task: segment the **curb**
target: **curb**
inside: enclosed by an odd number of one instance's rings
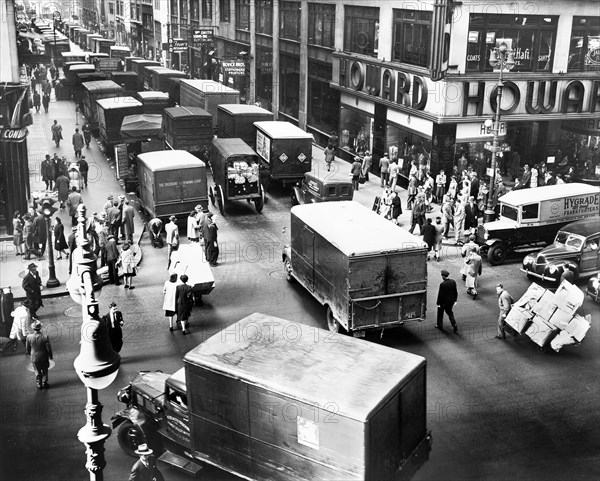
[[[55,298],[67,296],[69,295],[69,291],[62,291],[60,292],[52,292],[45,295],[42,295],[42,299]],[[26,296],[22,297],[13,297],[14,302],[19,302],[26,299]]]

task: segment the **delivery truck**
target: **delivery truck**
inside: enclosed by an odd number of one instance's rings
[[[98,117],[96,100],[105,98],[120,97],[124,94],[124,89],[112,80],[102,80],[83,83],[82,98],[83,108],[83,112],[91,127],[94,131],[98,129]]]
[[[138,155],[139,195],[141,207],[147,211],[152,217],[187,216],[199,203],[204,211],[208,211],[208,200],[206,167],[205,163],[188,152],[181,150],[167,150],[165,151],[149,152]]]
[[[198,154],[210,150],[213,138],[212,117],[207,111],[198,107],[172,107],[164,110],[163,119],[165,134],[165,140],[168,147],[172,149],[179,149]]]
[[[144,59],[135,59],[131,61],[131,70],[137,74],[138,78],[138,91],[144,90],[145,70],[144,68],[147,66],[161,66],[161,64],[157,61],[148,60]]]
[[[158,459],[196,475],[204,462],[247,480],[292,481],[407,481],[427,461],[431,447],[431,436],[426,427],[426,360],[418,355],[340,335],[259,313],[254,313],[219,332],[188,352],[184,358],[184,367],[171,375],[158,371],[142,371],[116,398],[127,406],[113,417],[113,428],[118,427],[118,442],[131,457],[139,444],[146,443],[159,455]]]
[[[143,107],[141,103],[132,97],[117,97],[101,99],[96,101],[97,105],[99,132],[101,140],[107,148],[121,141],[120,132],[123,118],[129,115],[143,114]]]
[[[255,147],[256,151],[268,168],[269,178],[285,184],[298,182],[304,178],[304,174],[311,171],[312,163],[312,149],[313,139],[312,135],[304,131],[291,123],[282,121],[263,121],[254,123],[256,130],[256,136]]]
[[[197,80],[185,79],[180,82],[180,105],[184,107],[199,107],[205,109],[211,114],[213,123],[213,129],[217,129],[217,109],[220,104],[226,104],[239,103],[240,92],[230,88],[218,82],[211,80]]]
[[[153,67],[145,67],[145,88],[148,90],[161,91],[159,92],[169,93],[170,79],[175,78],[187,78],[187,74],[181,71],[162,67],[151,66]]]
[[[501,265],[510,253],[523,253],[538,250],[552,243],[558,231],[568,223],[578,220],[600,215],[600,193],[597,186],[579,183],[570,183],[526,189],[514,190],[499,198],[500,212],[499,219],[479,225],[477,233],[477,242],[492,265]]]
[[[427,246],[420,238],[411,234],[353,200],[299,205],[291,208],[291,243],[283,247],[282,258],[287,281],[296,281],[309,291],[326,309],[327,327],[334,332],[345,332],[363,338],[366,330],[381,330],[401,325],[406,322],[425,321],[427,277]]]
[[[217,110],[217,136],[223,138],[240,138],[251,147],[255,149],[256,137],[256,128],[253,122],[266,121],[273,121],[274,117],[273,113],[267,110],[257,106],[244,104],[220,104]]]
[[[133,96],[143,104],[144,114],[158,114],[162,115],[164,109],[173,106],[167,93],[156,91],[145,91],[143,92],[138,92]]]

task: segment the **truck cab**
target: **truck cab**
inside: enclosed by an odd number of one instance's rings
[[[502,264],[509,253],[524,252],[538,250],[552,243],[558,231],[568,223],[585,218],[599,216],[600,194],[597,187],[585,184],[572,183],[517,190],[513,190],[500,198],[500,214],[498,220],[482,224],[478,228],[476,241],[480,245],[483,254],[487,253],[488,261],[493,265]]]
[[[351,181],[347,175],[325,171],[313,171],[304,174],[304,178],[297,185],[293,187],[291,199],[292,205],[300,205],[310,203],[345,200],[352,200],[354,190]]]

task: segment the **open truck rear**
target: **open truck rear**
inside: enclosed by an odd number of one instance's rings
[[[336,332],[341,330],[363,337],[366,330],[381,329],[398,326],[408,321],[424,321],[426,311],[427,263],[427,247],[419,237],[413,235],[354,201],[341,201],[294,206],[291,211],[291,243],[284,247],[282,258],[288,280],[296,280],[327,308],[327,322],[329,329]]]

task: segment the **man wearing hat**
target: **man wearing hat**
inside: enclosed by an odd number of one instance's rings
[[[449,272],[444,269],[441,273],[443,280],[439,287],[438,295],[436,305],[437,303],[437,323],[435,327],[438,329],[443,330],[443,319],[444,311],[448,316],[451,324],[455,333],[457,332],[457,326],[453,312],[453,306],[456,304],[458,296],[457,286],[455,281],[449,278]]]
[[[86,188],[88,187],[88,181],[89,165],[84,155],[82,155],[77,164],[78,164],[79,168],[81,174]]]
[[[30,304],[30,313],[34,318],[38,309],[43,306],[41,291],[41,286],[42,282],[35,263],[30,263],[27,268],[28,272],[24,277],[22,283],[22,287]]]
[[[176,217],[173,215],[168,218],[170,222],[166,224],[165,228],[166,236],[167,251],[168,261],[167,270],[170,266],[171,258],[172,251],[177,250],[179,246],[179,234],[178,227],[176,223]]]
[[[48,372],[50,365],[50,360],[54,358],[49,338],[41,332],[42,323],[37,320],[31,326],[34,332],[26,337],[26,354],[31,357],[32,364],[34,369],[37,386],[40,390],[49,388],[48,379]]]
[[[164,481],[164,478],[156,466],[153,454],[153,450],[149,448],[147,444],[140,444],[134,452],[141,457],[132,467],[129,479],[131,481]]]
[[[108,267],[109,281],[111,284],[118,285],[120,284],[117,270],[116,263],[119,258],[119,253],[116,242],[115,235],[111,233],[107,238],[107,242],[105,247],[106,253],[106,263]]]
[[[124,204],[122,210],[122,225],[125,237],[125,239],[131,243],[133,243],[134,225],[135,211],[134,207],[130,205],[129,199],[125,199]]]
[[[163,223],[158,217],[155,217],[148,222],[148,227],[153,246],[156,248],[163,248],[163,243],[162,239],[161,234]]]
[[[117,239],[118,233],[119,228],[121,224],[121,211],[118,205],[119,205],[118,201],[112,201],[112,206],[108,209],[107,214],[107,220],[109,228],[111,234],[115,236],[115,240]]]
[[[109,194],[107,198],[107,202],[104,204],[103,209],[106,213],[112,207],[113,203],[113,195],[111,194]]]
[[[31,317],[29,311],[29,300],[23,300],[18,307],[11,312],[11,316],[14,318],[9,336],[9,340],[0,350],[3,353],[12,349],[13,352],[16,352],[19,340],[23,343],[24,347],[26,346],[26,339],[30,332]]]
[[[72,271],[73,253],[77,246],[77,227],[73,226],[69,235],[67,239],[67,243],[69,252],[68,256],[69,262],[69,275]]]
[[[124,323],[122,313],[121,311],[117,310],[117,306],[115,302],[111,302],[109,306],[109,313],[102,317],[108,328],[109,337],[112,348],[116,352],[120,352],[123,345],[123,338],[122,327]]]

